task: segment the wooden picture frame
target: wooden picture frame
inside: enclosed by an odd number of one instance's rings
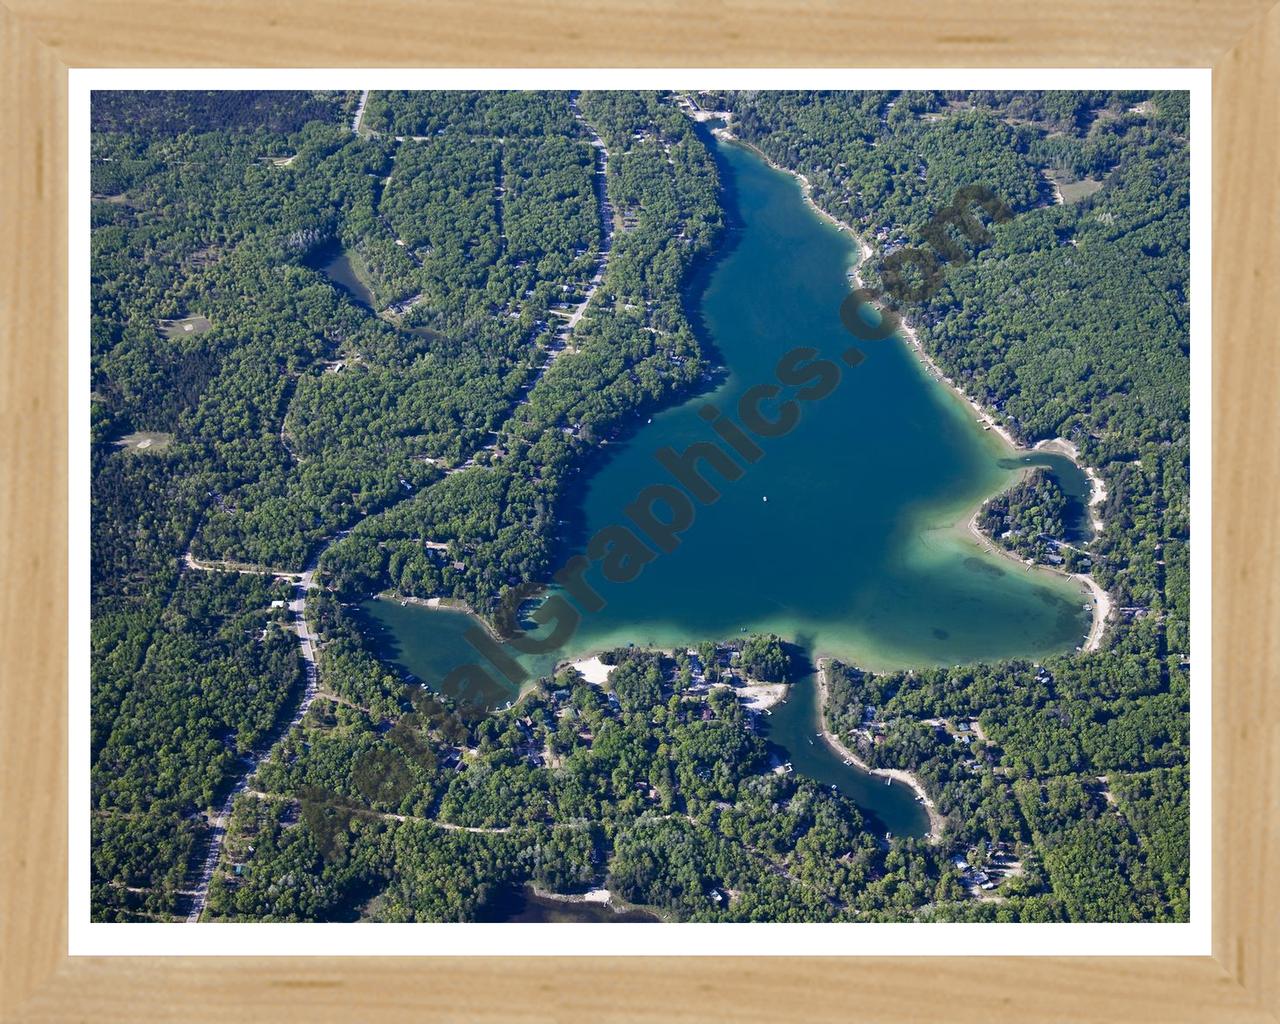
[[[1275,1021],[1280,1018],[1280,695],[1273,682],[1280,669],[1275,481],[1280,477],[1280,355],[1270,342],[1280,317],[1280,291],[1270,279],[1280,257],[1276,178],[1280,155],[1275,106],[1280,84],[1280,9],[1269,0],[1113,4],[1090,0],[1066,10],[1020,1],[968,0],[941,8],[920,0],[897,4],[737,5],[696,10],[667,0],[626,8],[559,0],[544,8],[475,3],[253,4],[238,0],[198,7],[162,0],[91,4],[78,0],[7,0],[0,10],[3,139],[7,144],[0,213],[6,253],[0,283],[0,357],[3,587],[0,608],[4,688],[0,753],[0,1005],[5,1020],[270,1019],[632,1020],[778,1019]],[[1213,689],[1213,956],[1192,958],[674,959],[72,958],[67,955],[67,71],[74,66],[227,66],[1122,66],[1213,67],[1214,386]]]

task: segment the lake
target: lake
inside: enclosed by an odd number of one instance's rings
[[[376,307],[373,293],[357,269],[358,258],[345,251],[337,241],[319,247],[303,261],[305,266],[318,271],[360,305],[372,310]]]
[[[983,500],[1007,487],[1032,464],[1049,467],[1071,496],[1078,530],[1087,530],[1087,479],[1069,460],[1057,454],[1017,452],[979,425],[967,403],[929,376],[901,338],[877,342],[859,342],[865,361],[842,369],[840,383],[828,397],[803,404],[800,424],[785,436],[758,440],[765,454],[733,483],[707,473],[722,497],[698,511],[674,552],[660,555],[631,583],[608,583],[595,566],[586,577],[607,601],[603,610],[586,615],[570,644],[554,655],[525,660],[532,672],[544,672],[569,656],[629,644],[667,648],[758,631],[777,633],[816,658],[830,655],[874,671],[1067,652],[1081,643],[1090,625],[1086,591],[1074,581],[985,552],[967,531],[967,520]],[[774,382],[778,357],[798,346],[812,347],[834,362],[855,342],[838,316],[857,253],[852,240],[805,205],[798,182],[742,146],[718,141],[714,144],[734,224],[692,310],[726,373],[715,390],[655,415],[624,442],[612,445],[570,510],[566,558],[604,525],[626,521],[622,510],[649,484],[673,481],[654,453],[717,438],[700,411],[708,404],[730,413],[751,386]],[[810,678],[795,687],[785,715],[773,714],[770,736],[807,775],[838,786],[895,832],[923,835],[928,821],[908,788],[865,776],[804,734],[817,729],[816,688]],[[432,686],[450,669],[477,658],[462,639],[466,616],[376,600],[364,609],[382,627],[386,653]],[[490,693],[460,694],[492,705],[515,697],[515,688],[499,685]]]

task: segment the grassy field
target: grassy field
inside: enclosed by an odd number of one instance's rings
[[[114,443],[118,446],[134,452],[157,452],[162,451],[172,444],[174,438],[171,433],[140,431],[122,437]]]
[[[203,316],[195,315],[184,319],[176,320],[161,320],[158,325],[160,332],[164,337],[169,338],[202,334],[210,330],[212,326],[211,322]]]
[[[1069,205],[1076,203],[1093,194],[1102,188],[1102,181],[1090,178],[1074,180],[1068,172],[1057,169],[1050,169],[1045,172],[1046,178],[1053,184],[1062,204]]]

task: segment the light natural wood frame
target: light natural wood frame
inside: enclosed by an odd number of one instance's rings
[[[1280,316],[1278,178],[1280,171],[1280,9],[1271,0],[1084,2],[1053,6],[1029,0],[811,2],[791,10],[782,2],[698,5],[662,0],[631,6],[564,0],[507,8],[488,2],[230,0],[211,6],[164,0],[8,0],[0,9],[0,136],[6,148],[0,210],[5,252],[0,277],[0,679],[0,1010],[4,1020],[271,1019],[632,1020],[780,1019],[1277,1021],[1280,1017],[1280,762],[1276,481],[1280,476],[1280,360],[1274,340]],[[70,959],[66,953],[66,384],[67,68],[77,66],[211,66],[1178,66],[1214,68],[1214,752],[1213,957],[1072,959],[727,959]]]

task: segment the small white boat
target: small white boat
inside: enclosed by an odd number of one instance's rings
[[[768,499],[768,497],[766,496],[762,496],[762,501],[767,503]]]

